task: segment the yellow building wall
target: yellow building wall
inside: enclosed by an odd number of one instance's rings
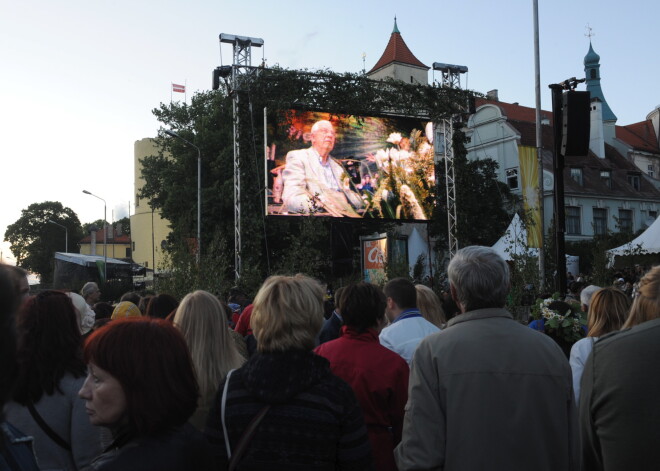
[[[148,156],[157,155],[155,140],[151,138],[145,138],[135,142],[134,147],[134,195],[135,201],[134,214],[130,216],[131,235],[133,246],[132,258],[134,262],[152,269],[156,266],[156,273],[163,264],[163,253],[161,245],[167,238],[170,232],[169,221],[162,218],[158,210],[152,212],[148,200],[139,198],[138,195],[145,182],[142,176],[142,166],[139,160]]]
[[[108,243],[107,256],[109,258],[116,258],[118,259],[127,258],[127,249],[131,248],[130,244],[124,243],[118,243],[114,244]],[[96,249],[95,253],[92,253],[91,243],[80,243],[80,254],[87,255],[94,255],[103,256],[104,254],[103,249],[104,245],[102,241],[96,243]],[[130,258],[130,252],[128,256]]]

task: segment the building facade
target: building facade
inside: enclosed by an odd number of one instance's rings
[[[616,118],[606,101],[600,85],[599,57],[591,45],[584,62],[587,88],[591,93],[589,154],[582,157],[565,157],[564,175],[566,241],[592,238],[596,235],[622,231],[634,233],[649,226],[657,217],[660,206],[656,167],[660,162],[660,150],[658,146],[658,107],[644,121],[627,126],[616,126]],[[489,93],[490,99],[478,99],[475,113],[469,119],[466,131],[469,142],[467,146],[469,159],[491,158],[499,163],[499,179],[508,184],[512,191],[520,196],[532,190],[522,187],[521,156],[527,149],[536,152],[535,109],[499,101],[495,90]],[[551,112],[541,111],[542,127],[544,228],[550,227],[553,216],[553,190],[554,186],[553,163],[554,141]]]
[[[132,250],[134,262],[157,272],[162,268],[165,242],[170,232],[169,221],[162,218],[159,210],[154,210],[149,206],[149,201],[138,197],[139,193],[145,183],[142,173],[141,159],[158,154],[154,138],[145,138],[134,142],[134,180],[135,210],[130,220],[132,239]]]

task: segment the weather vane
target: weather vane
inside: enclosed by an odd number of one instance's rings
[[[587,37],[591,40],[591,37],[595,36],[595,34],[589,24],[589,22],[586,26],[587,33],[584,35]]]

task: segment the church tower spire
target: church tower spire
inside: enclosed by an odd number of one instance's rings
[[[388,77],[412,83],[417,83],[428,84],[428,71],[430,68],[417,59],[408,47],[403,39],[398,27],[396,16],[394,17],[394,26],[389,41],[382,55],[371,70],[367,72],[367,76],[373,79],[381,79]]]
[[[589,51],[588,52],[584,59],[585,72],[587,91],[591,92],[591,99],[598,98],[602,104],[602,117],[603,121],[610,121],[615,122],[617,118],[612,111],[606,101],[601,87],[600,66],[600,57],[594,50],[590,41]]]

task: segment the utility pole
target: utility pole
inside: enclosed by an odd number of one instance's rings
[[[557,273],[556,280],[556,289],[563,298],[566,290],[566,265],[565,242],[565,217],[564,194],[564,176],[563,176],[566,139],[569,123],[564,123],[564,115],[566,111],[563,101],[563,91],[574,91],[578,83],[584,82],[586,80],[573,77],[558,84],[552,84],[548,86],[552,91],[553,128],[554,134],[554,156],[553,160],[554,182],[554,208],[555,230],[555,248]],[[587,129],[586,141],[588,153],[589,134]]]

